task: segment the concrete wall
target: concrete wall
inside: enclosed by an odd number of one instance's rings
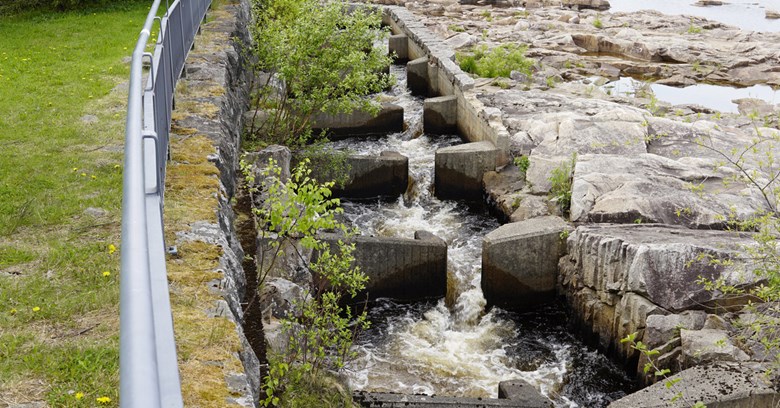
[[[356,263],[369,278],[366,291],[370,298],[387,297],[406,301],[443,297],[446,291],[447,281],[447,246],[446,242],[432,234],[422,231],[417,231],[414,239],[358,236],[352,239],[356,246],[354,254]],[[333,245],[340,239],[335,235],[325,235],[321,237]]]
[[[499,165],[506,164],[509,160],[509,134],[501,120],[500,111],[487,108],[478,100],[474,91],[474,80],[455,63],[455,52],[438,37],[432,33],[409,11],[402,7],[388,6],[384,8],[383,23],[391,28],[393,34],[405,34],[408,39],[407,53],[410,61],[422,57],[428,57],[428,95],[433,96],[444,96],[455,95],[458,101],[457,116],[457,127],[463,137],[471,142],[490,141],[499,149]]]

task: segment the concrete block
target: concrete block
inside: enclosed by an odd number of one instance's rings
[[[332,114],[321,113],[313,117],[313,134],[317,135],[326,129],[330,140],[336,140],[354,136],[358,136],[399,132],[403,131],[404,119],[404,111],[401,106],[390,103],[383,103],[380,112],[376,115],[371,115],[370,113],[362,111],[355,111],[350,113]]]
[[[397,63],[401,63],[409,61],[408,42],[408,36],[401,34],[396,35],[391,35],[389,38],[389,52],[395,56],[393,60]]]
[[[428,57],[421,57],[408,62],[407,65],[407,86],[413,95],[427,95],[429,87],[428,64]]]
[[[480,199],[483,193],[482,182],[484,173],[495,170],[498,151],[491,142],[475,142],[442,148],[436,151],[435,158],[435,195],[440,198],[455,198]]]
[[[430,134],[452,134],[457,132],[457,97],[453,95],[425,99],[423,111],[423,128],[425,133]]]
[[[524,407],[529,408],[553,408],[553,402],[542,395],[538,390],[525,380],[519,379],[500,382],[498,386],[498,395],[499,399],[508,399],[519,404]]]
[[[443,297],[446,291],[447,279],[447,245],[445,241],[429,233],[420,231],[415,234],[416,239],[358,236],[351,239],[355,245],[355,263],[369,278],[365,291],[359,298],[364,299],[366,294],[372,299],[379,297],[387,297],[400,300],[409,301]],[[323,234],[321,238],[332,245],[339,241],[339,236],[332,234]]]
[[[491,232],[485,236],[482,249],[482,288],[486,299],[489,304],[505,307],[516,308],[532,305],[541,301],[549,300],[555,292],[558,272],[558,259],[565,254],[565,241],[560,234],[570,227],[561,217],[546,216],[515,223],[506,224]]]
[[[404,193],[408,186],[408,158],[396,152],[390,151],[384,151],[378,156],[350,156],[347,160],[349,167],[349,173],[348,180],[343,187],[336,186],[332,189],[334,196],[339,197],[359,199],[380,197],[395,198]]]
[[[354,401],[361,407],[366,408],[399,408],[529,408],[521,402],[505,399],[481,398],[458,397],[398,394],[394,393],[377,393],[360,391],[353,394]]]

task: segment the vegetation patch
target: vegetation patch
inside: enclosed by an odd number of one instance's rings
[[[525,53],[528,47],[524,45],[508,44],[504,44],[491,49],[484,45],[478,46],[469,53],[456,53],[456,59],[462,70],[469,73],[488,78],[502,77],[509,78],[511,71],[517,71],[530,77],[533,64],[533,60],[526,58]]]

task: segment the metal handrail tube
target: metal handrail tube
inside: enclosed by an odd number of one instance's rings
[[[189,48],[183,45],[192,44],[194,37],[193,24],[194,14],[205,14],[211,0],[177,0],[167,8],[164,17],[156,17],[162,0],[155,0],[151,6],[132,55],[126,124],[123,188],[120,307],[120,405],[125,408],[177,408],[183,406],[166,272],[162,216],[163,193],[172,103],[176,81],[182,71]],[[155,42],[154,54],[145,53],[155,19],[159,21],[160,33]],[[143,79],[143,58],[150,55],[150,69],[146,84]],[[171,34],[175,30],[182,35],[180,49],[173,45]],[[169,27],[172,20],[180,27]],[[185,11],[189,18],[184,18]]]
[[[132,56],[126,125],[123,179],[123,194],[120,299],[120,403],[122,407],[160,407],[160,392],[155,344],[156,340],[153,322],[153,316],[146,218],[142,129],[142,77],[143,71],[142,60],[150,34],[151,27],[161,0],[155,0],[141,32]]]

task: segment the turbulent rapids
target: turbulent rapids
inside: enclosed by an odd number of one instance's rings
[[[438,148],[461,143],[457,136],[429,136],[421,133],[422,100],[411,96],[405,86],[405,71],[401,68],[393,68],[400,82],[391,94],[394,102],[406,108],[407,131],[372,140],[350,140],[333,143],[333,148],[371,155],[387,150],[397,151],[409,158],[410,186],[406,193],[393,202],[343,202],[346,218],[365,235],[411,238],[416,230],[424,230],[435,234],[448,242],[448,297],[437,301],[399,304],[387,299],[379,299],[369,312],[374,326],[360,338],[355,346],[359,356],[349,367],[348,378],[353,388],[359,390],[478,397],[496,397],[499,381],[519,378],[531,382],[560,406],[598,406],[624,394],[630,383],[617,368],[593,351],[589,351],[567,332],[564,313],[554,307],[524,315],[517,315],[495,308],[488,310],[480,287],[481,249],[482,236],[500,225],[485,210],[456,201],[442,201],[434,197],[432,189],[434,154]]]

